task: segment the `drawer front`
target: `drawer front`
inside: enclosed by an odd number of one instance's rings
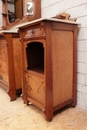
[[[43,104],[45,104],[45,86],[44,79],[41,77],[31,74],[26,74],[26,87],[28,96],[42,103]]]
[[[4,61],[0,60],[0,72],[3,74],[8,75],[8,66],[6,61]]]
[[[7,59],[7,47],[5,46],[0,46],[0,59],[8,60]]]
[[[24,39],[31,38],[40,37],[45,36],[45,32],[43,27],[37,27],[39,28],[34,28],[27,30],[25,35],[24,38]]]

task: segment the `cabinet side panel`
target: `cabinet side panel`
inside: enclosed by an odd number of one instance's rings
[[[5,85],[5,83],[8,84],[9,83],[8,74],[8,63],[6,61],[2,60],[0,60],[0,82],[4,81],[3,82]]]
[[[7,60],[7,47],[5,46],[0,46],[0,59]]]
[[[22,85],[21,82],[21,59],[22,61],[21,56],[21,43],[19,39],[20,38],[13,38],[13,54],[14,66],[15,80],[16,89],[20,89]]]
[[[5,36],[0,36],[0,85],[7,89],[8,87],[6,86],[9,86],[9,82],[8,71],[8,60],[7,47],[7,43],[4,37]]]
[[[73,32],[71,31],[62,31],[55,30],[53,31],[52,40],[53,38],[52,52],[53,68],[53,106],[55,106],[64,102],[70,99],[72,99],[73,91]]]

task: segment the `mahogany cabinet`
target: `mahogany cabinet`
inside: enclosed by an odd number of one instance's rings
[[[77,68],[76,64],[77,58],[77,40],[76,42],[77,36],[78,26],[75,22],[71,22],[66,20],[58,20],[53,18],[47,19],[42,18],[31,22],[23,26],[19,26],[19,32],[22,44],[22,78],[23,82],[22,87],[22,97],[24,101],[24,103],[29,104],[27,103],[31,102],[41,109],[46,116],[47,120],[51,120],[55,111],[69,104],[73,106],[77,105],[76,104],[76,93],[77,89],[76,87],[77,75],[76,77]]]
[[[17,96],[17,94],[21,94],[21,85],[22,87],[21,82],[22,82],[21,79],[21,44],[20,39],[18,33],[7,33],[5,31],[3,35],[0,35],[0,87],[2,87],[6,89],[8,94],[10,97],[11,101],[15,100]]]

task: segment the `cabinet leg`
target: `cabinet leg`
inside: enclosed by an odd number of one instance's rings
[[[7,92],[10,97],[10,101],[12,101],[16,100],[16,91],[7,91]]]
[[[24,104],[28,104],[27,97],[26,95],[21,94],[21,96],[24,102]]]
[[[76,106],[76,102],[74,102],[71,104],[73,108],[74,107]]]
[[[29,106],[29,101],[27,101],[27,106]]]
[[[46,120],[50,122],[52,121],[53,116],[50,117],[46,116]]]
[[[44,114],[47,121],[51,122],[53,117],[53,113],[46,112],[45,110],[46,109],[42,110],[43,114]]]

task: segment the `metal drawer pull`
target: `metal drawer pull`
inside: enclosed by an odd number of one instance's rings
[[[30,33],[32,35],[36,34],[35,33],[35,30],[33,28]]]

